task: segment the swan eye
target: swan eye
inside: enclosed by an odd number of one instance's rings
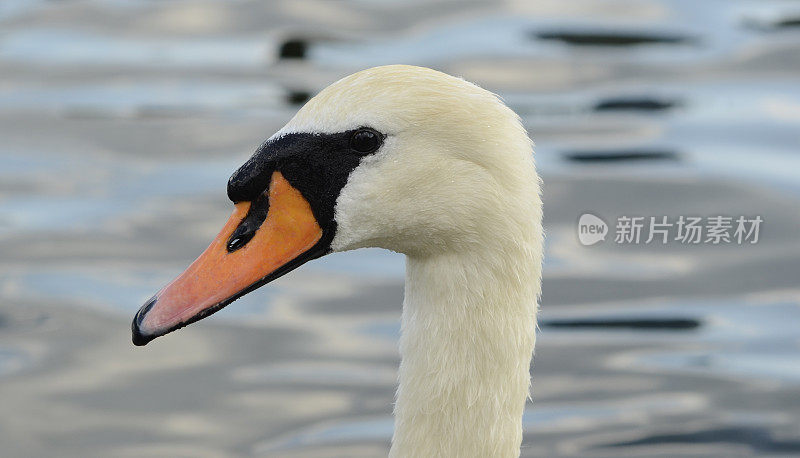
[[[352,134],[350,141],[350,148],[362,154],[367,154],[376,151],[381,145],[383,140],[383,136],[377,132],[371,129],[364,128],[356,131]]]

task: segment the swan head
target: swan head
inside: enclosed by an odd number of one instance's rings
[[[493,94],[459,78],[421,67],[394,65],[365,70],[333,83],[308,102],[284,127],[262,144],[248,161],[233,174],[228,183],[228,195],[235,205],[234,213],[212,244],[186,271],[160,291],[139,310],[132,325],[134,343],[140,345],[208,315],[309,260],[334,252],[374,246],[418,257],[491,248],[501,257],[504,246],[531,242],[529,249],[541,249],[541,202],[539,196],[539,180],[533,163],[532,144],[517,116]]]

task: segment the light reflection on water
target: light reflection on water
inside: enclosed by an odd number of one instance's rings
[[[21,352],[12,348],[6,348],[0,347],[0,376],[11,374],[20,370],[29,364],[29,360],[24,353]]]
[[[224,194],[228,175],[295,112],[298,100],[362,66],[399,61],[434,66],[477,82],[500,94],[521,116],[537,143],[537,164],[544,178],[547,243],[542,318],[534,369],[533,402],[525,408],[523,456],[598,456],[798,454],[800,412],[798,246],[798,131],[800,112],[795,5],[776,1],[621,1],[596,3],[479,5],[455,13],[436,3],[370,2],[281,6],[258,2],[154,2],[128,0],[95,2],[0,2],[0,327],[0,441],[11,455],[160,455],[373,456],[385,454],[391,434],[404,263],[402,256],[377,249],[325,256],[243,298],[215,316],[140,350],[129,345],[129,320],[139,305],[198,256],[232,210]],[[587,210],[602,215],[761,214],[765,221],[761,241],[755,246],[578,246],[574,233],[576,217]],[[288,37],[302,45],[296,60],[279,57]]]
[[[265,65],[269,43],[259,39],[246,40],[233,38],[204,40],[200,39],[166,41],[162,39],[151,39],[140,37],[129,39],[93,35],[77,32],[46,29],[21,31],[3,41],[0,47],[0,57],[4,60],[29,62],[47,66],[76,65],[129,66],[172,66],[184,68],[205,67],[246,67],[257,68]],[[189,90],[190,86],[178,88],[177,92]]]

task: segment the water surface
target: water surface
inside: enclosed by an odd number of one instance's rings
[[[227,177],[310,96],[342,76],[368,66],[397,62],[431,66],[474,81],[499,94],[520,116],[536,142],[536,159],[543,178],[547,240],[541,325],[533,373],[533,401],[525,408],[523,456],[786,456],[800,454],[800,288],[799,198],[800,62],[800,6],[791,1],[656,1],[452,3],[375,1],[307,2],[98,0],[85,2],[5,1],[0,7],[0,442],[7,456],[385,456],[391,435],[404,264],[401,255],[368,249],[320,259],[240,300],[211,318],[140,349],[130,345],[129,320],[143,301],[186,266],[208,244],[232,209],[224,194]],[[585,211],[612,221],[623,215],[760,215],[765,221],[755,245],[579,245],[574,224]]]

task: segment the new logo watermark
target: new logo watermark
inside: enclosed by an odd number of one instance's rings
[[[725,244],[754,244],[758,242],[762,220],[761,216],[748,217],[743,215],[737,217],[716,215],[704,217],[696,216],[679,216],[670,218],[670,216],[621,216],[616,219],[613,242],[617,244],[666,244],[670,243],[691,244],[710,244],[714,245]],[[578,220],[577,231],[579,242],[586,247],[605,241],[610,229],[603,219],[591,213],[583,213]]]
[[[601,241],[605,241],[606,236],[608,232],[608,225],[599,217],[590,213],[586,213],[581,215],[578,221],[578,237],[581,244],[585,246],[591,246]]]

